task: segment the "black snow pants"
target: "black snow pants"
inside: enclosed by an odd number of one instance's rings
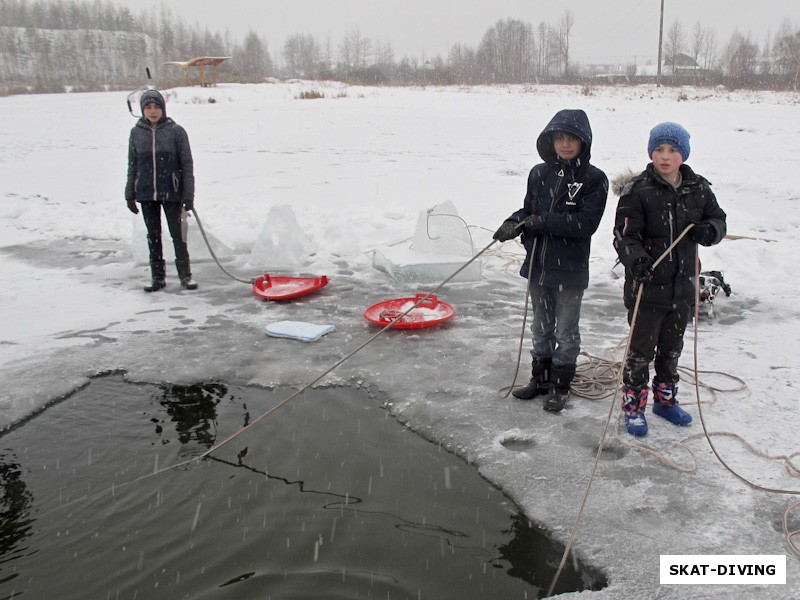
[[[655,381],[675,384],[679,381],[678,364],[683,347],[683,337],[693,309],[685,302],[671,308],[652,305],[640,305],[633,329],[629,354],[623,367],[623,384],[636,390],[641,390],[649,385],[649,364],[654,358]],[[628,313],[628,322],[632,323],[632,308]]]
[[[182,204],[178,202],[167,202],[148,201],[140,203],[147,232],[147,239],[149,251],[149,257],[151,265],[163,262],[161,219],[161,210],[163,207],[168,227],[172,240],[177,263],[189,262],[189,257],[187,244],[183,237],[181,225]]]

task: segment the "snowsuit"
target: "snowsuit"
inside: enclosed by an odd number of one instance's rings
[[[583,291],[588,287],[591,238],[599,226],[605,207],[608,191],[608,180],[604,172],[590,164],[592,134],[588,118],[584,111],[567,109],[558,112],[537,138],[537,150],[544,162],[534,166],[529,173],[523,207],[508,218],[518,223],[533,215],[541,217],[541,224],[535,232],[523,227],[522,242],[526,250],[526,256],[519,274],[529,279],[533,309],[531,328],[533,340],[532,351],[534,379],[540,376],[539,370],[552,370],[549,377],[554,386],[567,390],[575,371],[575,365],[580,349],[579,317]],[[581,153],[575,158],[568,160],[560,158],[555,151],[553,137],[555,132],[566,132],[580,139],[582,143]]]
[[[161,209],[163,208],[174,247],[178,274],[182,280],[191,279],[188,249],[181,230],[181,219],[184,206],[192,206],[194,198],[194,182],[192,154],[186,130],[165,115],[153,126],[142,116],[131,131],[129,140],[127,178],[125,192],[126,200],[140,203],[146,227],[151,269],[154,278],[164,279],[165,271],[161,238]]]
[[[650,163],[643,172],[625,184],[621,191],[615,219],[614,245],[621,263],[626,267],[624,302],[631,323],[638,287],[630,268],[638,259],[649,256],[653,262],[660,257],[689,224],[707,222],[713,227],[714,237],[708,245],[719,243],[726,234],[726,214],[718,204],[709,182],[685,164],[680,166],[681,184],[677,189],[664,180]],[[697,246],[687,235],[653,271],[653,278],[645,285],[633,332],[630,351],[623,369],[623,383],[636,391],[648,386],[648,365],[655,358],[655,381],[675,385],[679,379],[677,368],[683,345],[683,336],[694,307]]]

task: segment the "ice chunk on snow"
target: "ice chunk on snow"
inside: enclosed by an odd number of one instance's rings
[[[213,259],[203,238],[196,221],[192,216],[188,216],[186,221],[187,225],[188,245],[190,259],[193,263],[213,261]],[[143,220],[140,215],[132,215],[132,250],[134,262],[139,265],[149,264],[149,252],[146,237],[146,230]],[[204,220],[203,227],[212,249],[218,260],[222,262],[231,260],[235,257],[233,250],[223,243],[210,232]],[[162,213],[162,244],[164,258],[169,262],[174,260],[174,249],[165,219]]]
[[[469,231],[464,221],[459,217],[456,208],[449,200],[431,209],[420,213],[411,247],[399,246],[384,247],[373,251],[373,267],[385,272],[399,283],[438,283],[448,278],[466,263],[475,253]],[[476,281],[481,279],[480,261],[476,260],[456,276],[453,281]]]
[[[432,255],[415,252],[411,249],[398,247],[373,250],[373,267],[387,273],[396,281],[400,283],[440,283],[457,271],[468,259],[453,255]],[[477,281],[481,279],[480,260],[476,260],[457,275],[452,281],[460,282]]]
[[[420,253],[453,255],[462,256],[467,259],[474,255],[472,240],[466,224],[460,217],[454,205],[449,200],[426,211],[420,212],[418,218],[413,241],[413,250]]]
[[[287,205],[273,206],[268,214],[262,230],[251,252],[249,263],[263,270],[290,270],[310,264],[311,259],[315,252],[313,242],[300,226],[291,207]]]

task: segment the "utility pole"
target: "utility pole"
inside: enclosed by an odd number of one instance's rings
[[[660,87],[661,83],[662,48],[663,30],[664,8],[664,0],[661,0],[660,20],[659,31],[658,53],[657,76],[657,87]]]

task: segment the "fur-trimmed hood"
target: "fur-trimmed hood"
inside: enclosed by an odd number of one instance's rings
[[[611,181],[611,191],[618,196],[622,196],[627,185],[631,183],[641,175],[641,172],[637,172],[629,168],[624,171],[614,176]]]
[[[642,172],[635,172],[629,168],[613,177],[610,183],[611,191],[616,195],[621,197],[629,193],[631,188],[636,181],[649,177],[657,181],[661,181],[665,185],[669,185],[657,174],[651,162]],[[683,163],[680,167],[681,175],[684,183],[691,184],[702,182],[710,186],[712,184],[703,177],[697,174],[687,165]]]

